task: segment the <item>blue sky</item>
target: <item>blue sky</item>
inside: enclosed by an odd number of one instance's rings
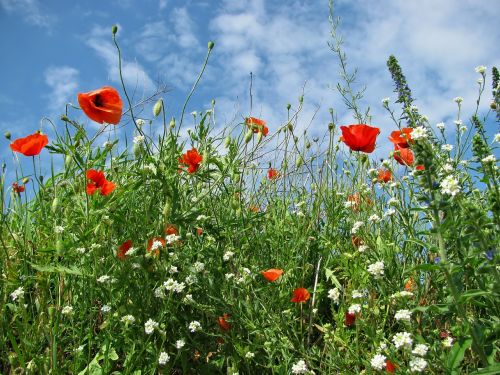
[[[57,120],[67,102],[76,103],[76,94],[108,85],[119,87],[116,52],[111,43],[111,25],[119,24],[118,38],[123,50],[125,80],[130,90],[135,89],[135,102],[149,95],[160,81],[171,89],[164,97],[169,115],[178,118],[183,101],[201,66],[209,39],[215,42],[212,58],[200,87],[187,108],[188,112],[209,108],[211,99],[216,99],[219,127],[235,124],[249,114],[249,73],[253,71],[253,115],[267,119],[271,132],[286,121],[286,103],[295,107],[304,87],[305,105],[297,126],[322,134],[328,123],[328,107],[334,107],[340,124],[353,124],[353,117],[344,107],[338,95],[331,88],[338,80],[339,67],[329,47],[328,0],[292,1],[236,0],[218,1],[134,0],[82,1],[0,0],[0,45],[3,51],[0,66],[0,131],[10,130],[14,138],[30,134],[40,127],[40,119],[45,116]],[[458,95],[464,98],[464,121],[474,111],[478,76],[474,69],[477,65],[500,66],[500,57],[498,53],[500,2],[465,0],[409,0],[352,1],[336,1],[336,15],[343,19],[339,31],[343,35],[350,69],[358,68],[358,81],[367,86],[363,106],[371,106],[372,124],[382,128],[377,155],[385,156],[390,147],[385,139],[394,127],[380,103],[383,97],[395,98],[390,77],[385,64],[389,55],[394,54],[399,59],[422,114],[428,115],[431,125],[443,121],[451,126],[457,108],[452,99]],[[7,141],[2,138],[0,161],[12,161]],[[488,88],[481,109],[487,110],[492,91]]]

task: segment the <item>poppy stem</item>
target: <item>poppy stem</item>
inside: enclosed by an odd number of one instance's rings
[[[307,346],[309,347],[310,343],[310,339],[312,331],[313,315],[314,308],[315,304],[315,299],[318,282],[320,267],[322,261],[322,257],[320,254],[316,268],[315,275],[314,283],[313,292],[310,309],[309,316],[308,334],[307,339]]]

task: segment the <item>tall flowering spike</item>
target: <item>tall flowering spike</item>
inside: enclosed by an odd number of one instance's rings
[[[259,133],[259,132],[263,134],[263,136],[267,136],[269,131],[268,126],[267,128],[266,123],[264,120],[252,117],[248,117],[245,119],[245,123],[249,129],[253,131],[253,133]]]
[[[291,302],[299,303],[303,303],[310,299],[310,295],[307,289],[303,288],[296,288],[293,292],[293,296],[291,300]]]
[[[340,139],[353,151],[361,151],[366,153],[370,153],[374,151],[377,137],[380,132],[379,128],[363,124],[354,124],[356,125],[341,126],[342,136]]]
[[[397,102],[402,103],[405,108],[409,108],[413,102],[412,95],[411,91],[406,81],[406,79],[398,62],[396,58],[392,54],[387,61],[387,65],[390,72],[393,80],[396,86],[394,91],[398,94],[398,98]]]
[[[131,240],[127,240],[119,246],[117,253],[117,257],[121,260],[125,260],[126,258],[126,254],[132,247],[132,242]]]
[[[401,148],[407,148],[412,144],[414,143],[411,134],[414,130],[411,128],[404,128],[401,130],[397,130],[390,133],[392,134],[388,138],[393,144],[398,146]]]
[[[117,90],[111,87],[106,86],[90,92],[78,94],[78,101],[81,108],[86,115],[92,120],[101,124],[105,122],[111,124],[115,125],[119,123],[122,115],[123,105],[122,101]]]
[[[414,160],[414,155],[413,151],[409,148],[401,148],[400,146],[396,145],[395,146],[394,155],[393,153],[394,158],[399,164],[407,166],[413,166]]]
[[[86,192],[89,195],[93,195],[96,191],[100,191],[100,195],[108,195],[113,192],[116,186],[113,182],[107,180],[103,172],[91,169],[86,172],[87,179],[91,181],[87,183]]]
[[[48,143],[48,139],[47,135],[44,135],[39,133],[35,133],[26,137],[17,139],[13,142],[10,145],[11,150],[22,154],[26,156],[33,156],[38,155],[41,151]]]
[[[183,166],[187,166],[187,171],[190,175],[194,173],[198,170],[203,159],[203,156],[199,154],[196,148],[191,148],[193,149],[189,150],[178,159],[179,161],[179,167],[181,170]]]
[[[273,282],[280,278],[283,273],[283,270],[279,269],[268,269],[270,270],[260,272],[262,275],[267,281],[272,282]]]

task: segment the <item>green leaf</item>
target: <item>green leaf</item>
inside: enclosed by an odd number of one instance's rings
[[[447,362],[447,366],[449,370],[457,369],[464,357],[465,351],[471,346],[472,342],[471,337],[466,339],[461,339],[454,344],[448,356]]]
[[[460,301],[465,301],[470,298],[479,297],[477,296],[491,295],[492,293],[491,291],[487,291],[475,289],[473,290],[469,290],[466,292],[462,293],[460,297]]]
[[[488,366],[488,367],[483,369],[479,369],[479,370],[469,374],[470,375],[495,375],[500,373],[500,365],[499,363]]]
[[[325,274],[327,279],[331,281],[337,287],[342,290],[343,289],[340,283],[336,277],[335,276],[333,270],[327,269],[325,269]]]
[[[75,267],[70,268],[63,266],[40,265],[39,265],[29,262],[30,265],[35,269],[40,272],[57,273],[62,273],[75,275],[80,276],[84,275],[83,274],[81,270]]]

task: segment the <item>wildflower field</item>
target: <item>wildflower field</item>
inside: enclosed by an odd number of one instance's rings
[[[500,183],[497,158],[500,150],[500,76],[497,68],[475,67],[479,79],[476,112],[461,113],[462,98],[456,97],[456,121],[434,124],[416,108],[410,82],[394,55],[387,58],[387,69],[394,82],[394,99],[371,104],[384,106],[392,132],[388,140],[380,140],[380,127],[358,103],[361,94],[351,89],[352,77],[345,72],[338,86],[346,107],[328,110],[332,121],[323,125],[323,136],[310,136],[308,131],[296,131],[305,96],[289,104],[280,123],[271,123],[251,112],[231,124],[218,124],[216,94],[211,109],[186,114],[187,103],[203,78],[203,72],[217,46],[211,41],[199,76],[176,119],[164,109],[168,94],[160,94],[143,103],[133,103],[123,79],[121,88],[104,84],[87,93],[73,93],[78,105],[61,108],[62,117],[49,121],[52,137],[41,129],[16,140],[7,133],[1,147],[11,147],[16,180],[7,179],[5,163],[0,184],[2,212],[0,263],[1,277],[0,374],[401,374],[500,374],[499,354],[500,322],[499,305]],[[345,68],[345,58],[333,18],[331,49]],[[371,156],[378,143],[390,141],[394,150],[382,161]],[[63,163],[60,170],[40,162],[44,152]],[[338,111],[352,113],[352,123],[338,123]],[[114,130],[125,125],[128,142],[119,141]],[[120,53],[116,25],[109,34]],[[180,135],[187,122],[195,126],[185,137]],[[87,125],[90,121],[102,124],[96,132]],[[121,76],[121,53],[116,63]]]

